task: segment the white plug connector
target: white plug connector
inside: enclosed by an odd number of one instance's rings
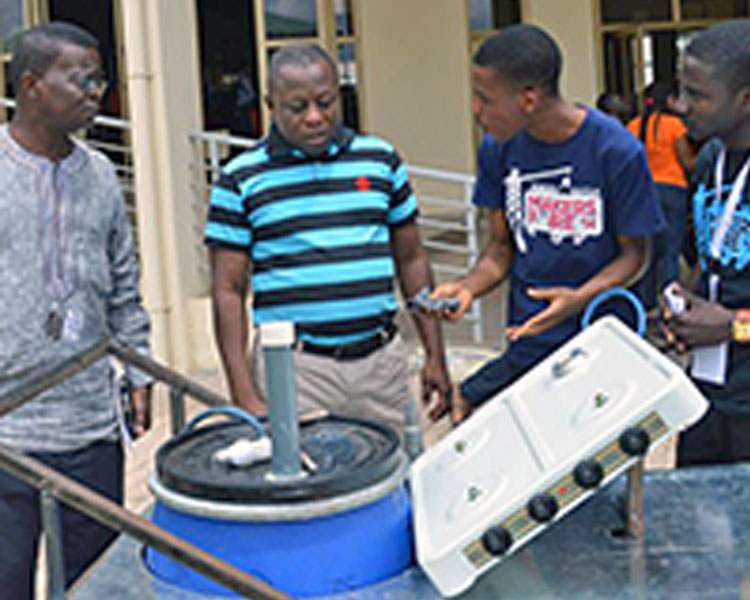
[[[219,450],[214,453],[214,460],[231,466],[240,467],[245,467],[255,463],[270,460],[272,453],[272,445],[270,437],[265,436],[255,440],[251,440],[247,438],[242,438],[238,439],[229,446]]]

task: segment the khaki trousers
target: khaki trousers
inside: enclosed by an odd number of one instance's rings
[[[405,405],[410,399],[406,345],[398,333],[389,343],[364,358],[352,360],[340,360],[294,349],[294,357],[298,412],[302,413],[323,408],[335,414],[367,418],[390,425],[402,436]],[[253,342],[252,361],[256,384],[265,398],[267,394],[264,354],[259,342],[260,335],[256,335]]]

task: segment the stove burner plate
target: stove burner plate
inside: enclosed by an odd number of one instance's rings
[[[614,317],[602,317],[485,404],[468,419],[424,452],[412,465],[410,473],[418,562],[444,595],[454,595],[468,588],[478,576],[530,541],[641,457],[640,442],[656,444],[701,418],[708,404],[682,370]],[[530,501],[538,496],[555,509],[549,518],[530,508]],[[622,439],[626,431],[636,434]]]

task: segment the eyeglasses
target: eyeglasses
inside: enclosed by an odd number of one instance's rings
[[[100,95],[104,95],[109,86],[109,82],[101,76],[97,74],[95,75],[88,75],[80,77],[68,77],[68,82],[79,88],[83,93],[88,94],[94,92],[98,93]],[[36,77],[41,80],[45,77],[45,74],[36,72],[35,70],[30,70],[34,75]]]
[[[86,76],[77,81],[72,81],[82,91],[87,94],[94,92],[98,93],[99,95],[103,95],[106,91],[108,87],[108,83],[106,79],[98,76]]]

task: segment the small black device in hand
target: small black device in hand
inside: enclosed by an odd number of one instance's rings
[[[418,310],[424,312],[434,311],[441,312],[452,312],[456,310],[460,307],[460,299],[456,298],[444,298],[430,299],[429,297],[432,292],[426,285],[416,294],[412,298],[407,299],[406,304],[407,309],[412,310]]]

